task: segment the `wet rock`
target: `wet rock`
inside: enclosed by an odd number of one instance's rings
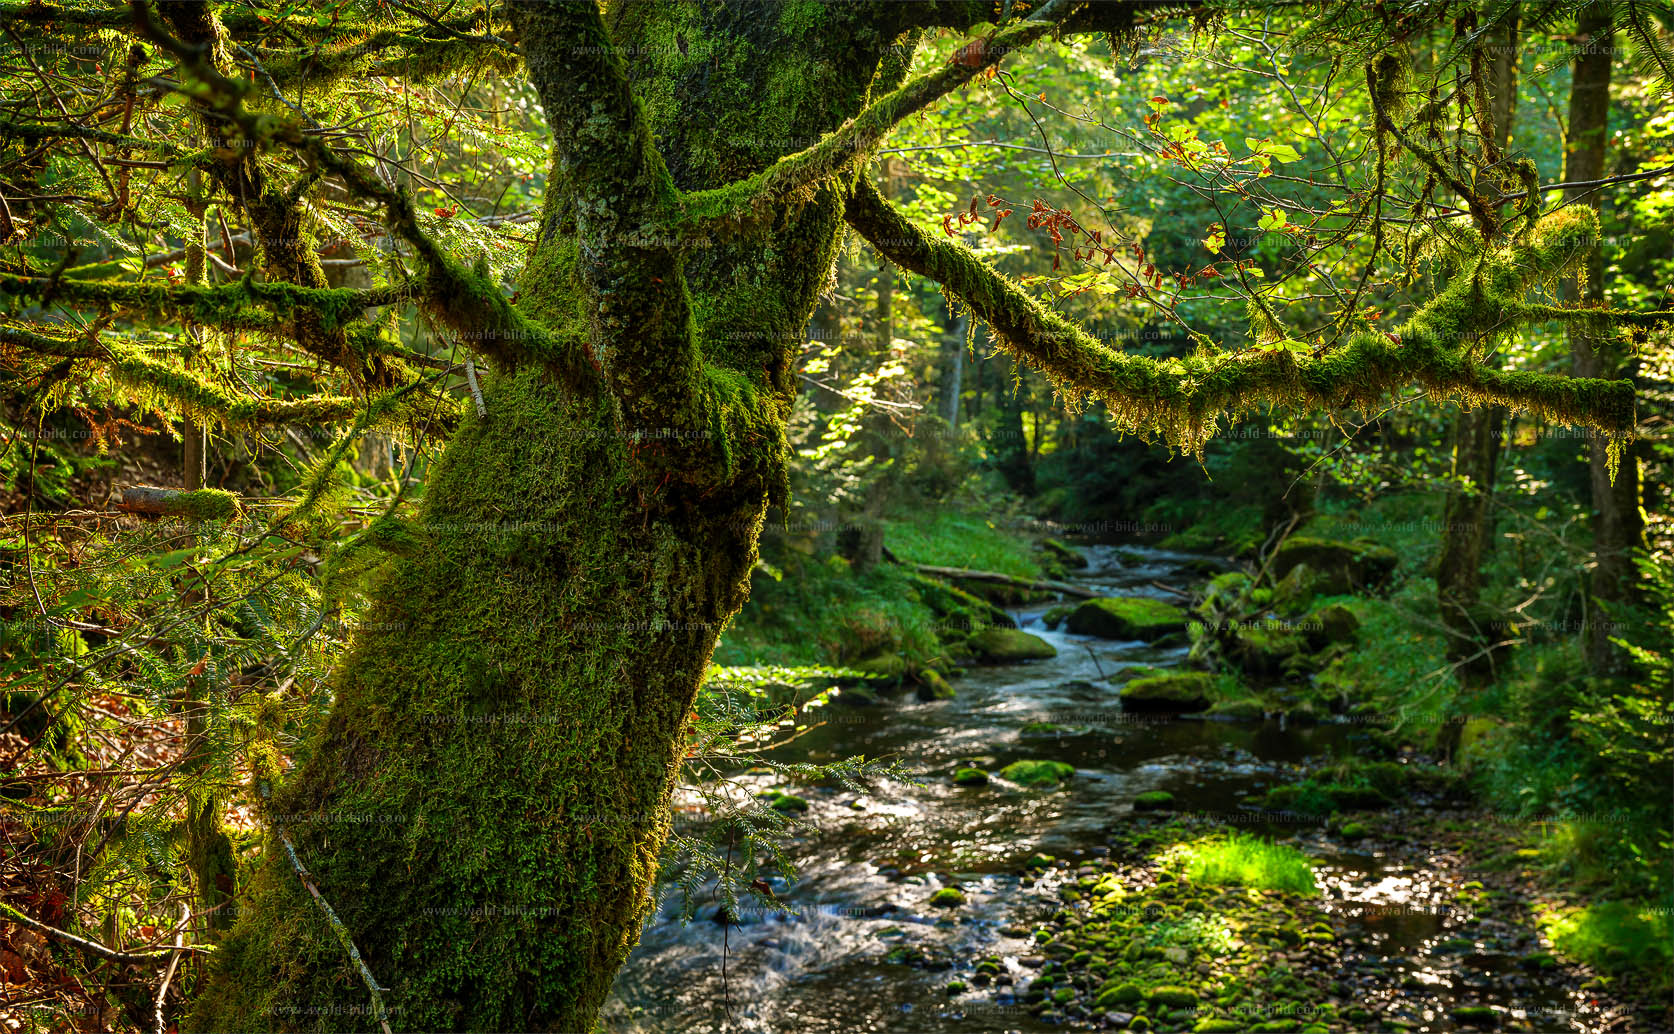
[[[1006,780],[1030,788],[1054,788],[1073,777],[1075,773],[1074,767],[1065,763],[1047,760],[1021,760],[1008,765],[1000,771],[999,775]]]
[[[1134,810],[1139,811],[1152,811],[1173,808],[1174,798],[1173,794],[1166,791],[1156,790],[1139,794],[1134,801]]]
[[[963,905],[966,900],[963,891],[955,887],[944,887],[933,894],[929,900],[929,904],[934,907],[947,908],[955,908]]]
[[[1187,624],[1187,614],[1180,608],[1156,599],[1144,597],[1108,597],[1085,601],[1077,606],[1068,618],[1068,630],[1075,634],[1091,635],[1109,639],[1154,641],[1172,633],[1185,632]]]
[[[986,786],[990,780],[988,772],[976,768],[966,767],[957,770],[952,777],[953,784],[960,786]]]
[[[989,663],[1010,663],[1051,658],[1057,655],[1056,648],[1039,637],[1016,629],[989,628],[972,637],[967,644],[971,651],[982,660]]]
[[[953,699],[956,694],[954,689],[939,671],[927,668],[919,672],[917,676],[918,685],[916,691],[918,698],[925,701]]]
[[[1124,711],[1191,713],[1207,710],[1211,703],[1210,695],[1217,676],[1203,672],[1178,672],[1170,674],[1136,679],[1124,685],[1119,695]]]

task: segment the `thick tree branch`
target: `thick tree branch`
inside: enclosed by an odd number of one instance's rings
[[[618,51],[605,27],[596,3],[518,4],[512,10],[529,69],[554,135],[554,168],[549,189],[568,193],[552,200],[566,206],[574,218],[574,238],[543,238],[535,261],[569,267],[589,302],[591,340],[628,436],[666,428],[681,436],[707,433],[701,411],[702,371],[681,260],[671,241],[656,229],[675,208],[674,186],[631,92]]]
[[[1268,403],[1329,408],[1371,405],[1399,386],[1417,382],[1436,394],[1457,396],[1467,404],[1495,403],[1536,412],[1558,421],[1592,426],[1621,437],[1633,427],[1634,394],[1631,383],[1491,370],[1469,354],[1476,337],[1500,326],[1507,314],[1499,308],[1505,294],[1525,289],[1530,279],[1549,272],[1574,252],[1577,238],[1596,231],[1596,222],[1568,218],[1475,277],[1459,277],[1459,286],[1435,298],[1402,327],[1398,340],[1380,333],[1361,333],[1322,355],[1296,358],[1283,351],[1256,351],[1160,360],[1113,351],[1060,315],[1050,312],[963,246],[924,234],[862,179],[847,206],[847,221],[883,254],[902,267],[934,279],[992,327],[1006,349],[1072,395],[1089,394],[1102,400],[1126,429],[1160,435],[1173,444],[1195,450],[1211,437],[1218,417]]]
[[[1027,47],[1053,31],[1071,12],[1074,0],[1051,0],[1024,21],[963,48],[952,63],[914,78],[870,105],[852,119],[813,146],[783,158],[753,177],[719,188],[685,194],[680,198],[681,220],[688,230],[700,228],[706,222],[749,214],[770,214],[778,203],[866,159],[887,134],[903,120],[964,85],[1014,51]]]

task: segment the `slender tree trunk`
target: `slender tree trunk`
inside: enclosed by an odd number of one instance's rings
[[[765,508],[783,499],[793,360],[835,257],[844,203],[836,184],[818,185],[780,216],[739,227],[670,261],[653,241],[642,264],[583,265],[638,251],[633,211],[655,184],[625,183],[612,211],[576,204],[570,187],[636,146],[600,121],[614,97],[576,99],[571,79],[610,61],[642,100],[615,108],[646,119],[677,188],[724,187],[836,128],[903,75],[886,21],[872,5],[651,4],[628,1],[610,7],[610,39],[572,35],[592,14],[580,5],[518,5],[514,11],[532,77],[553,124],[589,128],[558,143],[538,240],[522,282],[519,307],[583,349],[604,330],[612,351],[596,356],[611,392],[579,390],[534,367],[488,376],[483,417],[470,412],[431,473],[409,548],[384,573],[363,626],[335,674],[331,716],[284,781],[269,760],[257,774],[281,785],[269,809],[379,983],[398,1030],[589,1031],[646,917],[692,705],[721,627],[744,602]],[[369,1029],[367,990],[279,844],[271,841],[189,1026],[194,1030]],[[648,434],[664,416],[665,366],[701,342],[697,370],[673,369],[715,421],[679,424],[672,435]],[[596,291],[601,269],[625,290],[659,298],[660,310],[609,308]],[[674,276],[687,291],[656,294]]]
[[[1506,418],[1505,407],[1485,406],[1456,412],[1453,423],[1453,478],[1444,507],[1443,546],[1437,568],[1438,609],[1449,636],[1448,655],[1468,682],[1482,682],[1493,678],[1493,645],[1502,639],[1507,627],[1503,619],[1480,604],[1484,564],[1492,554],[1496,524],[1493,499]],[[1487,83],[1488,106],[1484,145],[1490,164],[1500,164],[1510,143],[1518,83],[1518,28],[1515,8],[1506,22],[1487,38],[1482,61]]]
[[[1595,562],[1590,581],[1590,601],[1583,627],[1583,641],[1590,668],[1601,675],[1626,673],[1630,659],[1610,642],[1614,622],[1607,609],[1633,603],[1637,595],[1637,574],[1632,561],[1633,552],[1644,544],[1644,520],[1641,508],[1638,461],[1631,448],[1625,452],[1614,480],[1610,475],[1607,444],[1596,431],[1589,431],[1588,454],[1592,499]],[[1569,103],[1565,181],[1588,181],[1602,178],[1606,166],[1613,41],[1609,6],[1600,4],[1583,7],[1576,30],[1586,42],[1575,62]],[[1613,341],[1576,325],[1570,329],[1572,372],[1577,377],[1633,378],[1637,364]],[[1596,247],[1588,254],[1583,277],[1564,280],[1565,300],[1588,305],[1604,305],[1602,252]],[[1568,200],[1600,207],[1600,193],[1573,187]]]
[[[944,338],[944,362],[942,410],[950,432],[956,432],[960,422],[967,335],[971,317],[969,311],[961,316],[958,322]]]

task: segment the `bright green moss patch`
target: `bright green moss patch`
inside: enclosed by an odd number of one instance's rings
[[[1154,640],[1171,633],[1185,631],[1187,622],[1186,613],[1179,608],[1159,600],[1143,597],[1119,597],[1088,600],[1077,606],[1068,618],[1068,630],[1072,633],[1121,640]]]
[[[1281,890],[1301,894],[1312,894],[1317,891],[1312,862],[1296,849],[1257,837],[1235,832],[1224,837],[1213,837],[1184,844],[1174,848],[1171,859],[1177,869],[1192,883],[1207,885],[1234,884],[1259,889]]]
[[[986,771],[971,767],[965,767],[957,770],[952,777],[953,784],[960,786],[984,786],[989,783],[990,777]]]
[[[1134,809],[1143,811],[1158,810],[1172,807],[1174,800],[1174,795],[1166,791],[1157,790],[1142,793],[1134,798]]]
[[[999,773],[1002,778],[1020,785],[1033,788],[1053,788],[1073,777],[1076,769],[1070,764],[1048,760],[1021,760],[1006,766]]]
[[[955,887],[945,887],[936,891],[929,900],[929,904],[935,907],[946,908],[954,908],[963,905],[966,899],[963,891]]]
[[[1665,999],[1674,975],[1674,916],[1667,907],[1659,908],[1643,903],[1605,901],[1578,908],[1547,908],[1538,915],[1539,926],[1559,953],[1616,978],[1650,981],[1656,993]]]
[[[989,628],[968,639],[967,647],[981,659],[987,662],[1000,664],[1050,658],[1057,655],[1057,649],[1039,637],[1016,629]]]
[[[1132,680],[1122,687],[1120,698],[1123,709],[1129,711],[1193,713],[1209,709],[1219,677],[1206,672],[1178,672]]]

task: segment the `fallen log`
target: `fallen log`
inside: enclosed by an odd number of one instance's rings
[[[1012,585],[1023,588],[1042,589],[1080,598],[1100,598],[1103,594],[1072,583],[1046,579],[1024,579],[996,572],[922,564],[911,564],[917,572],[943,578],[981,581]]]
[[[202,489],[187,491],[145,486],[124,488],[121,501],[116,508],[131,513],[153,516],[173,516],[205,521],[230,519],[242,512],[237,497],[231,493],[217,489]]]

